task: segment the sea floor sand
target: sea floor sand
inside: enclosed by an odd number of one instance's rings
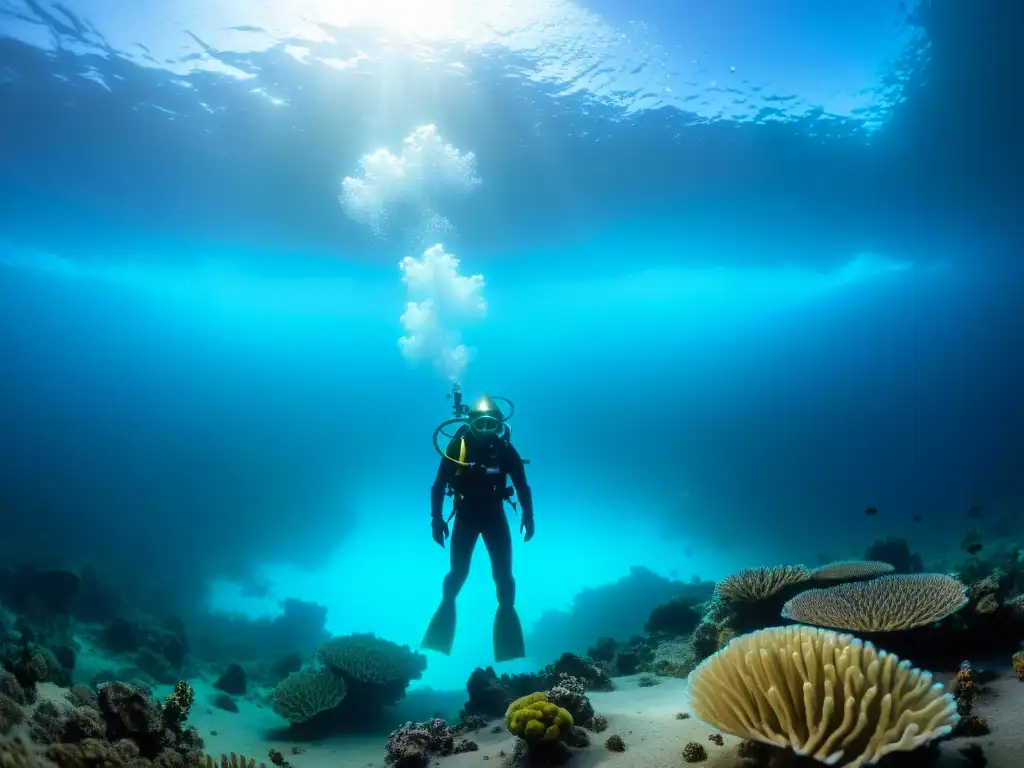
[[[737,738],[725,735],[723,747],[712,743],[708,737],[715,730],[694,718],[677,719],[676,714],[686,709],[686,680],[663,678],[661,684],[651,687],[640,687],[636,676],[615,679],[616,691],[589,693],[596,711],[609,719],[606,732],[591,735],[591,746],[575,751],[569,768],[680,768],[687,765],[681,755],[685,743],[692,741],[702,744],[709,753],[704,768],[743,768],[746,764],[736,756]],[[190,722],[200,729],[210,754],[237,752],[264,762],[270,748],[279,749],[296,768],[384,768],[386,736],[341,736],[319,742],[297,742],[279,738],[281,722],[272,711],[251,701],[239,701],[239,713],[224,712],[207,704],[213,692],[207,683],[194,682],[198,698]],[[984,686],[976,704],[976,713],[988,719],[993,733],[979,738],[951,740],[942,744],[940,762],[933,768],[974,768],[978,765],[960,751],[973,742],[983,747],[987,768],[1022,768],[1024,764],[1024,685],[1010,674]],[[439,759],[440,768],[467,768],[487,765],[500,767],[502,753],[511,754],[516,739],[503,729],[493,734],[487,727],[470,735],[481,750]],[[619,754],[605,749],[604,742],[612,733],[621,736],[627,748]],[[302,748],[302,753],[292,755],[292,747]]]

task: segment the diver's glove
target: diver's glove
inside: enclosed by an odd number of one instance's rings
[[[431,519],[432,538],[437,544],[443,548],[445,547],[445,539],[449,537],[450,531],[447,523],[441,516],[436,516]]]
[[[521,518],[520,532],[523,533],[525,530],[524,542],[528,542],[533,538],[535,530],[533,514],[524,514]]]

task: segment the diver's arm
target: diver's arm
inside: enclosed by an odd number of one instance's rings
[[[508,443],[508,449],[506,470],[512,482],[522,509],[523,518],[533,518],[533,509],[532,492],[527,482],[524,464],[521,456],[512,444]]]
[[[431,515],[432,519],[441,519],[443,515],[443,504],[446,487],[452,476],[452,468],[454,465],[451,461],[445,458],[441,458],[437,473],[433,484],[431,488]]]

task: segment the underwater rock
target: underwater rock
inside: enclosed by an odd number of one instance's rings
[[[619,647],[619,643],[612,637],[605,636],[599,638],[593,647],[588,649],[587,656],[597,661],[606,662],[612,662]]]
[[[468,715],[481,715],[491,717],[503,717],[509,701],[513,698],[507,690],[501,684],[497,675],[492,667],[482,668],[478,667],[471,673],[466,686],[469,698],[464,707],[464,713]]]
[[[692,632],[701,619],[701,615],[694,607],[691,599],[683,596],[676,596],[654,608],[644,626],[645,631],[649,634],[663,633],[673,636],[683,636]]]
[[[884,540],[876,540],[867,550],[864,557],[865,560],[886,562],[894,566],[894,573],[900,574],[919,573],[925,570],[920,555],[911,552],[908,542],[904,539],[897,537],[889,537]]]
[[[65,616],[70,614],[81,587],[81,580],[77,574],[72,571],[63,569],[38,569],[31,566],[22,566],[11,573],[4,585],[3,594],[3,601],[16,613],[35,617],[47,613]]]
[[[630,675],[635,674],[638,670],[641,662],[640,655],[634,649],[622,649],[616,654],[613,667],[616,674],[623,675]]]
[[[244,669],[238,663],[232,663],[227,669],[213,684],[215,688],[229,694],[236,695],[245,695],[247,688],[247,675]]]
[[[142,648],[134,657],[135,664],[140,671],[158,683],[163,684],[170,684],[176,681],[178,675],[165,657],[150,648]]]
[[[219,709],[234,713],[239,713],[239,707],[233,698],[226,693],[220,693],[210,698],[211,703]]]
[[[97,640],[106,650],[116,653],[127,653],[134,652],[140,649],[142,641],[142,635],[141,628],[133,622],[123,617],[117,617],[110,622],[100,634]]]

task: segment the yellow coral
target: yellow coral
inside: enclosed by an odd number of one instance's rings
[[[516,700],[508,707],[505,717],[506,726],[510,732],[531,743],[557,740],[565,736],[573,725],[572,715],[563,708],[549,702],[545,693],[537,692]]]
[[[1017,675],[1018,679],[1024,680],[1024,652],[1016,652],[1012,657],[1012,662],[1013,668]]]

